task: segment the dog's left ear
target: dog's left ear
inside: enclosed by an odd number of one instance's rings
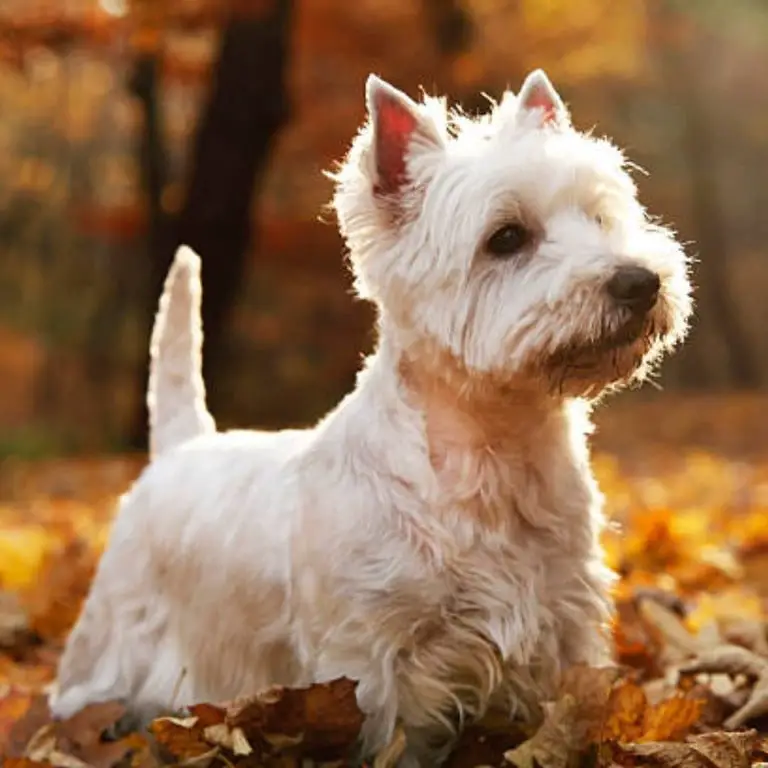
[[[518,98],[519,109],[529,112],[535,109],[540,110],[542,125],[567,123],[569,119],[567,108],[544,71],[539,69],[529,74],[522,86]]]
[[[375,173],[374,190],[377,195],[391,195],[397,193],[404,184],[414,181],[409,175],[409,161],[420,151],[431,151],[443,147],[443,141],[432,118],[406,95],[374,75],[369,75],[366,86],[366,98],[372,131],[373,169]]]

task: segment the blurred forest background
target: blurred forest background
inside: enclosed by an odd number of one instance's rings
[[[321,172],[342,156],[363,117],[364,79],[372,70],[416,96],[419,85],[475,112],[487,108],[481,92],[497,97],[535,67],[544,67],[570,105],[575,125],[612,136],[649,175],[636,174],[646,206],[676,228],[697,257],[698,317],[690,342],[664,368],[661,384],[668,393],[758,391],[768,386],[768,259],[764,248],[768,237],[768,4],[763,0],[355,0],[0,0],[0,456],[141,447],[148,335],[162,280],[177,242],[188,242],[204,257],[206,368],[212,409],[221,424],[281,426],[314,420],[352,386],[361,355],[371,344],[371,311],[351,298],[340,238],[324,208],[331,188]],[[642,425],[658,429],[663,416]],[[756,426],[749,416],[739,428]]]

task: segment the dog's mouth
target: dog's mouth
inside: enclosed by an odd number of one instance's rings
[[[575,342],[562,346],[550,355],[547,365],[550,380],[556,391],[562,392],[573,387],[587,394],[593,390],[599,390],[611,383],[629,380],[641,368],[646,357],[664,335],[664,330],[652,315],[632,317],[616,329],[608,330],[596,339]]]
[[[632,317],[617,329],[611,332],[607,332],[595,341],[588,342],[582,346],[584,351],[592,350],[596,353],[604,353],[634,345],[641,340],[648,340],[649,344],[658,335],[653,319],[647,315],[639,317]]]
[[[648,346],[660,335],[655,323],[649,315],[642,317],[632,317],[616,329],[611,330],[607,329],[596,339],[577,341],[559,348],[552,356],[553,362],[578,362],[581,358],[586,363],[590,361],[599,359],[602,355],[626,348],[637,346],[641,347],[646,345],[639,343],[645,341]]]

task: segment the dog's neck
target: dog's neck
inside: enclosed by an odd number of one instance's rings
[[[441,370],[431,369],[403,355],[399,361],[398,369],[402,390],[408,403],[423,413],[431,460],[438,470],[443,463],[447,454],[458,450],[469,453],[478,452],[505,452],[514,447],[516,452],[524,452],[534,425],[542,423],[560,405],[529,391],[508,389],[484,381],[481,377],[469,375],[462,371],[448,371],[452,361],[447,361]]]
[[[407,402],[423,413],[431,457],[438,469],[447,454],[453,451],[491,453],[496,455],[513,454],[517,456],[528,454],[533,443],[537,442],[552,419],[559,421],[566,406],[563,398],[557,398],[527,383],[515,384],[496,375],[469,370],[452,355],[442,350],[430,349],[424,344],[418,349],[392,349],[387,353],[396,357],[396,368],[401,389]]]
[[[491,376],[469,373],[451,356],[435,351],[399,346],[385,337],[369,361],[356,393],[366,402],[366,411],[384,414],[378,423],[392,429],[391,442],[403,441],[402,464],[399,454],[383,453],[378,460],[392,475],[399,476],[420,498],[431,499],[430,508],[449,510],[448,514],[482,520],[486,528],[508,529],[511,508],[516,507],[527,524],[552,530],[562,527],[563,515],[588,513],[597,493],[587,467],[588,455],[585,434],[589,426],[588,411],[578,403],[537,391],[533,386],[515,386]],[[406,441],[415,441],[432,468],[426,471],[410,463],[418,453],[406,449]],[[366,424],[369,440],[371,419]]]

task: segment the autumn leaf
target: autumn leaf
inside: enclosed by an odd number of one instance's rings
[[[757,745],[758,739],[756,731],[734,733],[719,732],[690,736],[684,743],[670,742],[660,742],[641,744],[622,745],[621,750],[625,755],[646,760],[662,768],[719,768],[750,768],[752,749]]]
[[[0,754],[7,754],[7,748],[11,732],[16,723],[22,719],[29,709],[35,696],[27,691],[19,691],[9,687],[4,691],[0,692]]]
[[[602,727],[611,690],[611,684],[617,674],[616,670],[610,668],[594,669],[578,664],[565,672],[557,701],[549,704],[545,708],[546,713],[544,722],[534,735],[519,746],[504,753],[504,759],[518,768],[564,768],[580,752],[588,747]]]
[[[21,605],[17,595],[7,592],[0,592],[0,648],[8,649],[14,647],[24,634],[29,631],[29,619],[27,613]]]
[[[343,678],[324,684],[318,684],[302,689],[273,688],[251,697],[244,698],[223,706],[200,704],[190,708],[191,716],[184,718],[161,717],[150,724],[150,731],[166,752],[176,758],[194,760],[213,757],[222,749],[235,757],[258,756],[287,753],[337,760],[343,757],[356,743],[363,720],[355,695],[356,683]]]
[[[357,682],[341,678],[325,684],[318,684],[302,689],[275,688],[251,698],[233,703],[228,710],[226,721],[227,726],[240,728],[250,744],[262,743],[266,749],[280,751],[286,747],[301,746],[302,751],[327,759],[338,759],[346,753],[357,740],[364,718],[357,704],[355,693]]]
[[[4,760],[3,764],[4,768],[52,768],[52,764],[48,762],[40,762],[23,757],[19,758],[9,757]]]
[[[573,694],[564,694],[549,710],[542,726],[533,737],[516,748],[503,753],[505,761],[520,768],[566,768],[573,756],[585,746],[572,736],[579,711],[579,703]]]
[[[172,757],[185,760],[195,759],[207,755],[212,755],[218,753],[218,747],[209,743],[206,740],[197,718],[193,716],[186,718],[179,718],[165,717],[156,719],[150,724],[149,729],[158,744]]]
[[[77,619],[83,601],[86,597],[96,564],[97,554],[87,542],[81,539],[72,539],[62,548],[49,554],[42,564],[39,580],[24,593],[24,602],[29,614],[31,628],[41,636],[53,640],[63,638]]]
[[[28,705],[12,725],[4,745],[0,740],[0,754],[4,753],[9,756],[16,757],[22,757],[28,744],[36,734],[51,723],[51,717],[48,705],[48,697],[44,695],[31,694]]]
[[[643,599],[638,603],[638,611],[641,618],[649,629],[656,634],[661,646],[664,662],[668,664],[678,662],[695,655],[702,648],[702,642],[688,630],[683,621],[674,611],[655,600]]]
[[[687,696],[678,693],[654,705],[650,704],[643,687],[630,680],[622,680],[612,692],[608,705],[608,714],[600,736],[600,740],[616,741],[621,743],[676,740],[685,736],[699,719],[705,704],[704,699]]]
[[[599,736],[600,740],[633,741],[639,738],[642,733],[642,723],[648,704],[643,688],[632,681],[622,681],[611,694],[607,709],[607,716]]]
[[[649,707],[644,714],[642,733],[638,740],[642,742],[676,740],[686,735],[699,720],[705,705],[704,699],[681,695],[676,695],[654,706]]]
[[[9,752],[14,755],[23,752],[19,757],[37,763],[46,763],[58,768],[111,768],[131,753],[139,753],[146,750],[148,746],[145,739],[137,733],[117,741],[103,740],[103,733],[119,719],[125,711],[123,706],[114,702],[91,705],[67,720],[52,722],[47,704],[47,697],[37,697],[24,716],[17,722]]]
[[[596,462],[611,514],[626,524],[626,535],[610,539],[610,558],[622,567],[613,632],[620,668],[594,670],[580,665],[566,671],[556,698],[541,704],[542,725],[514,721],[501,708],[465,728],[447,768],[508,765],[560,768],[599,757],[600,765],[700,768],[731,768],[759,762],[758,746],[747,750],[721,729],[755,721],[765,709],[764,668],[768,664],[767,605],[744,558],[756,559],[768,537],[768,526],[753,506],[744,510],[746,525],[727,506],[728,465],[708,455],[681,453],[680,457],[650,456],[659,466],[643,477],[629,475],[613,457],[597,456]],[[0,563],[19,584],[18,597],[0,605],[0,627],[9,627],[0,657],[0,744],[7,748],[5,764],[22,768],[162,768],[167,765],[195,768],[293,768],[305,760],[334,760],[338,766],[356,739],[362,720],[350,681],[296,691],[277,688],[233,702],[200,702],[189,707],[189,717],[156,719],[147,737],[136,732],[114,742],[106,738],[120,709],[86,711],[83,720],[53,725],[47,711],[45,687],[52,679],[63,639],[80,606],[109,525],[114,493],[87,487],[83,478],[101,473],[99,462],[58,462],[48,475],[40,468],[15,481],[38,499],[31,507],[0,507],[0,537],[9,536],[0,554],[27,540],[31,551]],[[395,764],[404,747],[404,731],[397,731],[391,743],[377,757],[376,768]],[[768,461],[752,465],[756,481],[768,488]],[[40,497],[40,493],[62,493],[73,494],[67,504]],[[121,468],[114,491],[123,490],[131,478]],[[35,533],[26,538],[25,525]]]
[[[745,648],[733,645],[723,645],[705,651],[693,661],[681,668],[681,672],[686,674],[707,673],[723,673],[732,676],[744,675],[750,679],[752,684],[750,695],[746,702],[733,714],[724,723],[727,728],[739,728],[749,721],[768,713],[768,660]]]

